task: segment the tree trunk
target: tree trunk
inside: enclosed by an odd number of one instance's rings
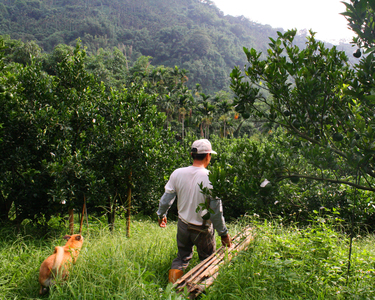
[[[81,235],[82,231],[83,221],[85,213],[86,207],[86,198],[84,195],[84,201],[81,217],[80,224],[80,228],[79,232]]]
[[[9,221],[9,212],[13,202],[9,196],[6,198],[4,197],[2,193],[0,193],[0,221],[4,221],[5,222]]]
[[[71,208],[69,210],[69,231],[72,236],[74,233],[74,210],[75,209]]]
[[[184,138],[184,117],[182,117],[182,141]]]
[[[238,137],[240,129],[241,129],[243,122],[242,120],[239,125],[235,131],[234,131],[233,135],[236,139]]]

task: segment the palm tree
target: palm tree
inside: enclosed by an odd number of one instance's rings
[[[225,99],[223,100],[217,104],[218,112],[220,116],[219,121],[222,121],[223,123],[223,136],[225,137],[227,136],[226,131],[226,126],[229,119],[228,113],[232,110],[232,106],[227,99]],[[214,98],[217,99],[218,99],[218,97]]]
[[[175,105],[173,101],[169,95],[165,95],[163,99],[164,101],[161,102],[161,111],[165,112],[166,116],[166,126],[167,130],[169,128],[169,124],[173,119],[173,115],[175,111]]]
[[[184,139],[184,125],[185,117],[187,113],[186,109],[183,107],[182,106],[179,110],[179,116],[181,117],[182,127],[182,131],[181,138]]]
[[[200,97],[201,96],[203,100],[198,106],[198,112],[202,115],[200,127],[201,129],[201,135],[205,137],[205,138],[209,138],[209,130],[210,126],[212,123],[214,113],[216,110],[216,106],[210,103],[209,98],[211,97],[208,95],[203,94],[205,93],[200,93]]]

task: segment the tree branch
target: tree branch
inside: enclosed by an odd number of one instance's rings
[[[294,175],[283,176],[279,177],[279,181],[285,179],[292,177],[304,178],[307,179],[319,181],[324,181],[332,183],[343,184],[351,186],[361,190],[365,190],[375,192],[375,188],[368,187],[360,185],[355,183],[342,180],[331,179],[327,178],[311,176],[307,175],[293,174]]]

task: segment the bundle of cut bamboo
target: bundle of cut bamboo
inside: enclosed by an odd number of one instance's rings
[[[177,281],[174,286],[177,292],[183,292],[186,286],[190,299],[194,299],[213,283],[218,274],[219,266],[224,263],[230,261],[237,253],[246,249],[254,237],[251,227],[246,227],[243,231],[237,234],[232,240],[232,245],[228,248],[223,246],[210,256],[192,269]]]

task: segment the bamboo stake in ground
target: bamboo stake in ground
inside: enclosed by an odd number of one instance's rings
[[[79,231],[80,235],[82,233],[82,229],[83,221],[86,210],[86,198],[84,195],[84,200],[82,212],[80,223],[80,227]]]
[[[129,239],[130,235],[130,229],[131,211],[131,190],[132,174],[132,170],[130,170],[129,180],[128,184],[129,184],[128,188],[127,197],[127,222],[126,231],[126,235]]]
[[[71,208],[69,210],[69,230],[71,235],[75,234],[74,233],[74,210],[75,209]]]
[[[220,265],[231,260],[238,252],[245,250],[253,239],[254,238],[251,227],[247,227],[233,238],[231,247],[228,248],[223,246],[210,256],[192,269],[175,283],[174,286],[177,292],[183,292],[186,286],[190,299],[194,299],[213,283],[218,274],[218,272]]]

